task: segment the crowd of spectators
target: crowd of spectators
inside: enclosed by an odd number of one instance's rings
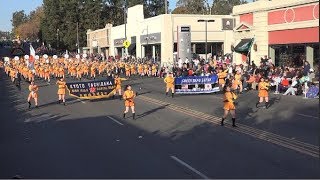
[[[214,56],[207,61],[203,59],[194,59],[190,60],[186,59],[184,61],[180,59],[173,65],[172,69],[168,67],[161,67],[159,75],[160,77],[164,77],[166,73],[173,72],[175,77],[188,76],[205,76],[217,74],[220,68],[223,71],[227,72],[227,76],[226,80],[231,82],[236,73],[240,72],[242,76],[242,85],[244,91],[252,90],[256,90],[261,77],[267,79],[270,84],[271,91],[285,95],[303,95],[312,98],[319,97],[319,68],[317,65],[313,70],[308,61],[304,60],[302,66],[300,66],[289,64],[284,64],[281,66],[275,66],[271,58],[265,57],[260,59],[260,63],[256,65],[253,61],[250,63],[245,63],[238,65],[232,63],[232,57],[230,56],[218,57]]]

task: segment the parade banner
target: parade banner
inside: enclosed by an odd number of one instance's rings
[[[217,85],[218,77],[217,75],[213,75],[211,76],[197,76],[185,77],[181,77],[175,78],[175,92],[178,94],[192,94],[211,93],[221,91]]]
[[[73,82],[67,83],[67,87],[69,91],[69,95],[82,99],[96,99],[105,98],[110,96],[114,94],[115,88],[114,79],[112,78],[113,79],[108,79],[97,81],[77,82]]]

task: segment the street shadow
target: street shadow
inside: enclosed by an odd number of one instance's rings
[[[137,96],[147,94],[149,94],[153,91],[149,91],[141,92],[137,91],[136,94]]]
[[[161,106],[150,110],[138,115],[137,114],[136,120],[144,117],[154,113],[160,110],[164,109],[171,104],[167,104],[162,106]]]

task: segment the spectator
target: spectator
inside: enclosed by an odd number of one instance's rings
[[[298,81],[298,77],[294,77],[292,80],[292,82],[288,89],[287,90],[283,95],[286,95],[291,94],[295,96],[297,89]]]

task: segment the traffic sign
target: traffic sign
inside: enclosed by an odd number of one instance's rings
[[[132,44],[127,40],[126,39],[123,43],[123,45],[126,49],[127,48]]]

